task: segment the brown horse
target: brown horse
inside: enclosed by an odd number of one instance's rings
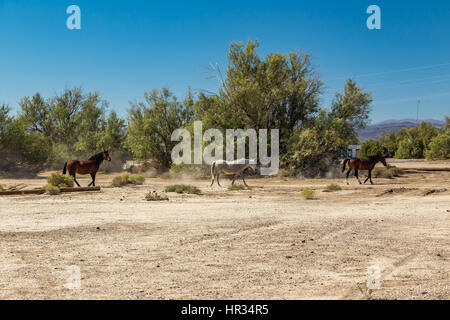
[[[104,160],[111,161],[108,151],[104,151],[97,154],[85,161],[74,160],[66,162],[63,169],[63,175],[67,172],[74,178],[74,182],[80,187],[80,185],[76,179],[76,173],[83,175],[90,174],[92,178],[92,182],[88,186],[95,185],[95,180],[97,172],[100,166]]]
[[[376,156],[372,156],[368,158],[354,158],[350,159],[348,158],[344,160],[342,172],[344,172],[346,168],[347,162],[349,170],[347,172],[346,177],[347,185],[349,184],[348,179],[350,173],[353,168],[355,172],[355,176],[360,184],[362,184],[358,176],[358,170],[368,170],[368,176],[364,182],[364,185],[370,178],[370,183],[373,184],[372,180],[371,173],[376,164],[380,162],[387,168],[387,164],[385,160],[386,156],[384,155],[378,155]]]

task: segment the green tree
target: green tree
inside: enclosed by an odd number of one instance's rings
[[[281,161],[283,165],[290,173],[295,175],[299,173],[307,177],[324,176],[330,169],[330,167],[336,165],[341,157],[345,152],[348,144],[355,143],[355,137],[351,137],[346,135],[348,129],[346,121],[328,113],[325,109],[319,111],[317,117],[310,121],[307,128],[297,128],[294,134],[289,141],[289,148],[287,153],[282,157]]]
[[[371,94],[367,92],[363,92],[361,87],[358,86],[352,79],[348,79],[346,82],[343,93],[337,93],[332,103],[331,113],[334,117],[345,120],[351,129],[360,129],[365,127],[368,122],[370,110],[370,106],[372,102]]]
[[[127,132],[127,145],[132,154],[138,159],[151,159],[155,160],[161,169],[169,168],[172,162],[171,157],[172,148],[179,142],[171,141],[171,136],[174,130],[184,127],[193,120],[193,100],[190,91],[182,104],[167,88],[163,88],[160,92],[153,90],[144,94],[145,102],[132,103],[132,107],[129,111],[129,120]]]
[[[213,98],[200,97],[200,105],[204,115],[201,119],[209,123],[224,126],[228,128],[254,128],[257,132],[261,129],[280,129],[280,152],[285,151],[287,142],[294,132],[295,128],[299,126],[313,115],[318,109],[322,83],[311,64],[309,55],[298,52],[291,52],[287,56],[279,53],[270,53],[262,60],[257,53],[258,41],[249,40],[246,45],[240,42],[231,42],[228,54],[229,64],[225,78],[216,70],[221,86],[217,95]],[[226,129],[221,126],[217,129]]]
[[[427,150],[425,152],[426,159],[431,160],[443,160],[450,159],[450,134],[442,133],[440,133],[440,134],[433,138],[430,143]],[[447,121],[448,123],[448,119],[447,117]]]
[[[125,139],[125,133],[126,125],[124,120],[119,118],[113,110],[106,121],[106,123],[101,139],[100,143],[103,148],[104,149],[112,151],[117,150],[121,150],[123,146]]]
[[[361,146],[360,156],[363,157],[368,157],[373,156],[380,155],[384,153],[384,149],[382,143],[377,140],[369,139],[365,141],[364,141]]]

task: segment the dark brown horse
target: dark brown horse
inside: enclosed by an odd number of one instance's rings
[[[97,172],[100,166],[104,160],[111,161],[108,150],[97,154],[85,161],[74,160],[66,162],[63,169],[63,174],[69,173],[74,179],[74,181],[80,188],[80,184],[76,181],[76,173],[83,175],[90,174],[92,178],[92,182],[88,186],[95,185],[95,180]]]
[[[384,155],[379,155],[375,156],[372,156],[368,158],[354,158],[350,159],[348,158],[344,160],[342,172],[344,172],[346,168],[348,162],[348,169],[346,176],[347,184],[349,184],[348,179],[350,173],[353,169],[355,172],[355,176],[360,184],[362,184],[358,176],[358,170],[368,170],[368,176],[364,182],[364,185],[370,178],[370,183],[373,184],[372,180],[371,173],[376,164],[380,162],[387,167],[387,164],[385,158],[387,157]]]

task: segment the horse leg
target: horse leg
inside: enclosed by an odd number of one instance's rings
[[[373,183],[371,175],[372,170],[369,170],[369,176],[370,182],[373,186]]]
[[[371,175],[371,171],[370,169],[367,177],[364,182],[365,185],[366,183],[369,179]]]
[[[215,178],[214,174],[212,177],[212,181],[210,187],[212,187],[214,183],[215,179]]]
[[[244,174],[242,174],[242,179],[244,184],[248,189],[248,186],[245,181],[244,176]]]
[[[81,187],[77,180],[76,179],[76,175],[75,174],[71,175],[73,176],[74,182],[78,185],[76,186]]]
[[[237,174],[233,176],[232,184],[233,186],[235,182],[235,178],[236,179],[238,175]]]
[[[349,184],[349,180],[348,182],[349,175],[352,169],[351,168],[347,171],[346,176],[346,180],[348,186]]]
[[[219,174],[217,174],[216,177],[217,182],[220,187],[222,187],[219,180]]]
[[[92,181],[88,186],[88,187],[92,185],[93,186],[95,186],[95,182],[96,174],[95,173],[91,173]]]
[[[359,183],[359,184],[363,184],[362,183],[359,178],[358,174],[358,170],[356,169],[355,169],[355,176]]]

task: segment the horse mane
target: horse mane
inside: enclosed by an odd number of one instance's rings
[[[373,155],[375,156],[371,156],[367,157],[371,160],[380,159],[384,156],[380,155]]]
[[[99,153],[94,155],[87,160],[93,160],[97,161],[101,158],[103,157],[103,152],[101,152]]]

